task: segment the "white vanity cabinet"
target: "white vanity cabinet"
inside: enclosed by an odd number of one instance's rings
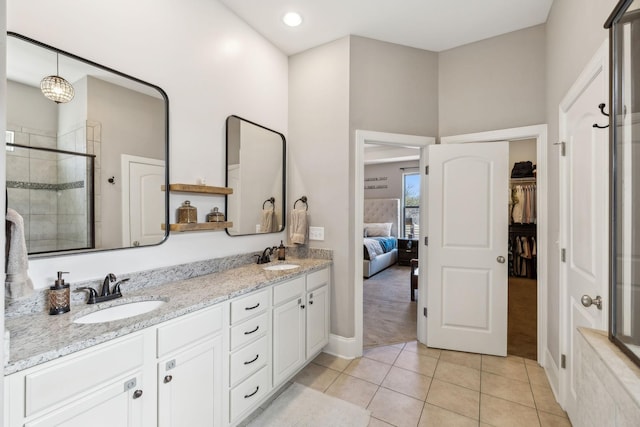
[[[157,379],[158,395],[158,427],[203,426],[221,426],[223,421],[222,398],[224,379],[222,378],[223,328],[226,324],[223,318],[225,303],[182,317],[157,328],[158,375]]]
[[[155,409],[156,401],[154,371],[145,362],[146,358],[154,359],[154,344],[153,333],[143,331],[75,353],[57,360],[5,377],[5,408],[8,426],[42,427],[49,426],[121,426],[126,427],[155,425]]]
[[[275,388],[292,375],[305,363],[319,352],[329,342],[329,269],[326,268],[292,280],[273,286],[273,383]]]
[[[264,289],[230,301],[229,358],[228,362],[229,406],[228,422],[233,423],[239,421],[254,409],[271,390],[271,385],[269,376],[271,340],[271,330],[269,317],[271,306],[270,289]]]

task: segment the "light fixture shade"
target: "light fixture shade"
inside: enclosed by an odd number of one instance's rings
[[[73,86],[66,80],[61,77],[52,75],[43,78],[40,85],[41,90],[45,97],[57,103],[65,103],[72,100],[75,92]]]

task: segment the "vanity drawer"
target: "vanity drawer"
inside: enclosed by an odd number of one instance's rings
[[[157,356],[162,357],[175,350],[180,349],[190,344],[198,341],[221,330],[223,325],[223,309],[221,304],[212,308],[208,308],[182,317],[176,320],[169,321],[165,326],[158,327],[157,332]]]
[[[268,344],[267,337],[265,336],[242,349],[230,354],[230,384],[233,385],[252,374],[267,363],[268,359]]]
[[[328,283],[329,281],[329,270],[330,269],[326,268],[321,270],[313,272],[307,275],[307,281],[306,290],[309,291],[316,289]]]
[[[231,324],[236,324],[236,323],[260,313],[264,312],[269,306],[269,297],[268,290],[266,289],[231,301],[231,305],[230,309],[231,315]]]
[[[24,379],[25,383],[25,416],[29,416],[34,414],[62,401],[87,391],[99,384],[106,383],[121,375],[134,371],[143,365],[145,356],[144,351],[144,335],[138,334],[115,343],[111,342],[65,357],[63,362],[54,362],[52,366],[27,374]]]
[[[305,287],[305,276],[303,276],[277,285],[273,287],[274,297],[274,306],[294,298],[298,298],[304,295]]]
[[[258,404],[269,390],[269,371],[267,365],[256,373],[230,391],[230,422],[234,422],[241,415],[250,408]]]
[[[230,348],[232,351],[266,333],[269,328],[269,320],[268,313],[264,312],[263,314],[247,320],[231,328],[230,335]]]

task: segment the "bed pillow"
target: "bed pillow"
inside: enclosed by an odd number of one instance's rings
[[[367,237],[389,237],[391,232],[392,223],[364,223],[365,233]]]

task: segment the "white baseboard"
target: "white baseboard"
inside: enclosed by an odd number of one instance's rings
[[[353,359],[362,355],[362,349],[356,348],[356,341],[355,337],[349,338],[344,337],[332,334],[330,334],[328,345],[323,350],[323,352],[339,357],[347,359]]]

